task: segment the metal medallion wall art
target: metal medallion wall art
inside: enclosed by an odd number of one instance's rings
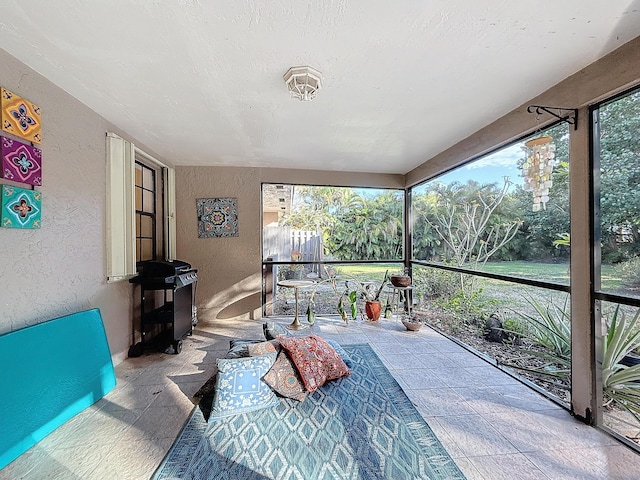
[[[224,237],[238,237],[238,225],[237,202],[237,198],[209,198],[207,199],[196,199],[198,222],[198,238]]]
[[[42,150],[34,145],[42,142],[41,110],[37,105],[3,87],[0,87],[0,119],[2,131],[12,136],[0,136],[0,178],[16,183],[30,185],[30,189],[5,184],[1,185],[0,214],[0,227],[23,229],[39,229],[41,225],[42,193],[33,188],[42,185]],[[11,137],[19,137],[22,141]]]
[[[6,228],[37,229],[41,227],[41,206],[42,196],[41,192],[21,188],[7,185],[2,185],[2,205],[0,222],[1,226]]]

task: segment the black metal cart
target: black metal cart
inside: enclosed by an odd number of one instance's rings
[[[129,281],[140,285],[141,294],[140,315],[140,331],[141,341],[129,348],[129,357],[140,356],[149,342],[147,334],[159,325],[161,330],[157,337],[164,341],[167,353],[180,353],[184,337],[192,332],[196,321],[194,317],[195,289],[197,282],[197,270],[192,268],[190,264],[177,260],[172,261],[154,261],[144,262],[138,275]]]

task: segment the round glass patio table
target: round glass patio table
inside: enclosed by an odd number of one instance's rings
[[[314,281],[302,280],[282,280],[277,283],[277,285],[287,288],[293,288],[295,293],[295,310],[294,321],[286,327],[289,329],[296,330],[303,329],[307,327],[307,326],[300,323],[298,313],[298,293],[299,289],[304,288],[310,287],[314,285]]]

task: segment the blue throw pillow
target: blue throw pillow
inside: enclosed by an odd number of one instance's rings
[[[272,340],[276,339],[278,335],[283,335],[288,337],[292,335],[290,331],[286,329],[286,327],[278,323],[272,322],[264,322],[263,325],[263,330],[266,340]]]
[[[277,352],[253,357],[226,359],[217,359],[217,365],[218,371],[211,413],[209,421],[273,406],[279,404],[279,399],[272,390],[262,379],[276,361]]]
[[[349,355],[343,348],[339,343],[333,340],[326,340],[336,351],[338,354],[342,359],[347,366],[351,368],[353,362],[350,356]]]

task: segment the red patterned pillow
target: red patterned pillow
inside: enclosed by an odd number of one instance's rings
[[[277,358],[274,364],[263,378],[263,381],[272,388],[275,392],[284,397],[291,398],[302,402],[306,397],[307,393],[298,373],[296,368],[285,351],[281,350],[278,354]]]
[[[350,375],[351,372],[335,349],[319,336],[315,335],[311,335],[304,337],[294,337],[278,336],[277,338],[281,345],[286,350],[297,369],[307,391],[312,392],[322,385],[327,381],[339,378],[346,375]]]

